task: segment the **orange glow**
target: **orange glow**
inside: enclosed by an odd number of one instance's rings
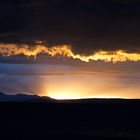
[[[53,76],[49,77],[48,78],[46,82],[45,81],[43,82],[42,80],[42,88],[44,92],[43,93],[41,96],[48,96],[52,98],[60,100],[65,99],[80,99],[99,98],[123,98],[127,99],[132,98],[139,98],[139,85],[128,86],[125,82],[125,80],[122,82],[119,81],[124,79],[123,78],[121,79],[116,77],[115,75],[111,77],[104,75],[99,74],[98,76],[96,75],[67,75],[55,76],[55,79]]]
[[[115,94],[113,95],[104,94],[102,95],[103,94],[99,92],[95,94],[93,91],[93,95],[86,93],[86,90],[84,90],[84,92],[81,90],[80,89],[78,90],[70,89],[72,90],[68,89],[63,89],[59,91],[58,89],[58,91],[53,89],[51,89],[47,95],[48,96],[55,99],[61,100],[65,99],[63,100],[67,99],[65,100],[70,99],[86,99],[95,98],[99,99],[98,98],[100,99],[105,98],[109,99],[110,98],[119,98],[128,99],[133,97],[123,96],[123,94],[121,93],[116,94],[119,96],[115,96]]]
[[[63,89],[62,91],[59,91],[51,89],[51,91],[45,95],[55,99],[60,100],[76,99],[88,99],[92,98],[103,99],[105,98],[108,99],[118,98],[122,99],[120,98],[125,99],[129,99],[138,98],[134,96],[132,96],[128,93],[129,94],[125,93],[121,92],[121,91],[117,93],[114,92],[110,93],[114,95],[112,95],[105,93],[104,94],[100,92],[94,93],[94,91],[92,96],[91,93],[89,94],[85,92],[84,94],[83,91],[79,89],[79,91],[77,90],[78,91],[74,90],[70,90],[66,89],[67,90]],[[128,95],[125,95],[126,94]]]
[[[67,96],[66,97],[67,93],[60,93],[62,94],[58,93],[54,96],[53,95],[51,96],[50,94],[50,97],[58,100],[63,100],[76,99],[93,99],[91,98],[100,99],[130,99],[128,97],[114,96],[106,96],[108,95],[104,96],[106,95],[102,96],[86,96],[88,97],[84,96],[83,97],[79,96],[81,97],[73,96]]]
[[[78,54],[75,54],[73,53],[70,45],[60,45],[49,47],[48,47],[44,45],[36,45],[31,47],[27,45],[23,44],[22,45],[10,44],[2,44],[1,42],[0,47],[0,55],[5,56],[22,55],[29,56],[27,57],[34,56],[35,59],[37,55],[42,54],[46,54],[53,57],[56,56],[61,56],[76,59],[78,59],[85,62],[93,61],[97,61],[99,60],[107,62],[111,62],[115,63],[117,62],[134,61],[140,61],[140,53],[127,53],[127,52],[123,50],[111,51],[99,51],[95,52],[90,55],[86,56]]]

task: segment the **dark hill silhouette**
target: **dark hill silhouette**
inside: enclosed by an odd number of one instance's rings
[[[131,104],[133,104],[140,103],[140,99],[122,99],[118,98],[114,99],[115,98],[111,99],[112,98],[106,99],[104,98],[100,99],[96,98],[84,99],[74,99],[60,100],[56,100],[47,96],[30,95],[24,94],[9,95],[2,92],[0,92],[0,102],[42,102],[46,103],[50,102],[53,103],[66,104],[64,103],[69,104],[128,104],[126,103]]]
[[[140,100],[112,99],[92,99],[70,100],[55,100],[48,97],[40,97],[36,95],[26,95],[22,94],[12,95],[7,95],[3,93],[0,93],[0,134],[14,139],[48,139],[48,138],[53,139],[65,139],[69,140],[74,139],[87,139],[102,140],[106,139],[111,140],[140,140]]]
[[[54,100],[48,97],[42,97],[35,95],[20,94],[13,95],[9,95],[2,92],[0,92],[0,102],[26,102],[41,101],[50,102]]]

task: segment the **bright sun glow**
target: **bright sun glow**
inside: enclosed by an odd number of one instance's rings
[[[51,98],[54,98],[54,99],[59,99],[59,100],[62,100],[62,99],[79,99],[82,98],[82,97],[80,97],[80,94],[78,92],[74,92],[74,91],[65,91],[65,90],[64,91],[59,91],[58,93],[57,91],[52,91],[52,92],[49,92],[48,96],[50,96]],[[84,98],[84,97],[83,97]]]
[[[119,98],[126,99],[126,97],[112,96],[94,96],[82,97],[78,97],[66,96],[64,93],[63,95],[58,93],[58,95],[54,96],[49,96],[52,98],[59,100],[63,100],[76,99],[89,99],[93,98],[102,99],[115,99]]]
[[[86,96],[88,97],[82,96],[84,97],[80,96],[79,97],[77,96],[73,96],[69,93],[56,93],[52,94],[52,95],[53,96],[49,95],[50,97],[58,100],[62,100],[75,99],[89,99],[93,98],[102,99],[115,99],[118,98],[127,99],[129,98],[118,96],[104,96],[106,95],[100,96]]]
[[[126,97],[118,96],[109,96],[105,95],[93,96],[81,96],[80,93],[72,91],[71,92],[69,91],[70,92],[66,91],[61,91],[57,92],[58,91],[54,92],[51,92],[47,95],[50,97],[58,100],[62,100],[75,99],[88,99],[93,98],[102,99],[107,98],[105,99],[109,99],[113,98],[111,99],[115,98],[113,99],[118,98],[125,98],[126,100]]]
[[[72,76],[68,76],[64,75],[66,76],[61,76],[55,77],[55,79],[51,77],[50,78],[47,82],[47,88],[45,83],[44,85],[44,95],[56,99],[60,100],[67,99],[79,99],[98,98],[126,98],[124,99],[134,98],[131,93],[135,91],[128,88],[123,90],[122,88],[120,91],[120,85],[116,82],[118,81],[113,81],[112,78],[104,81],[104,80],[99,77],[99,79],[97,79],[96,75],[93,76],[95,77],[91,79],[91,77],[79,75],[78,76],[74,75],[74,77]],[[136,90],[136,94],[138,89],[134,89]],[[89,80],[91,82],[86,82]],[[125,94],[126,93],[128,94]]]

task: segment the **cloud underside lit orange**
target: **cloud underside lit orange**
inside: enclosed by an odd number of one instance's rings
[[[88,55],[84,55],[76,54],[72,51],[72,49],[70,45],[60,45],[49,47],[48,47],[44,45],[37,45],[31,46],[24,44],[19,45],[15,44],[7,44],[1,43],[0,46],[0,55],[5,56],[26,55],[25,56],[29,57],[33,56],[35,58],[40,54],[45,54],[51,57],[66,57],[74,59],[78,59],[85,62],[95,61],[99,61],[100,60],[106,62],[111,62],[115,63],[120,62],[133,61],[135,62],[140,61],[140,53],[129,53],[124,50],[108,51],[100,51],[94,52],[87,56]]]

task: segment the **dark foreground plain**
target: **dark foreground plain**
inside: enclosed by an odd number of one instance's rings
[[[6,138],[23,140],[21,139],[40,139],[38,140],[47,139],[63,139],[67,140],[72,139],[85,139],[102,140],[106,139],[110,140],[131,140],[140,139],[140,100],[132,100],[110,99],[98,99],[82,100],[60,101],[53,101],[43,100],[37,100],[18,102],[0,102],[0,136]]]

